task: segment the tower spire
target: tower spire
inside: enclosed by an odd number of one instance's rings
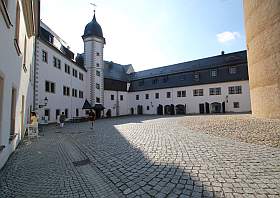
[[[93,20],[96,20],[95,14],[97,5],[93,3],[89,3],[93,6],[94,10],[93,9],[94,13]]]

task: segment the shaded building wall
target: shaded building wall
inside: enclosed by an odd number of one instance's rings
[[[250,87],[252,111],[253,115],[261,117],[276,118],[280,119],[280,0],[244,0],[245,27],[246,29],[248,61]]]

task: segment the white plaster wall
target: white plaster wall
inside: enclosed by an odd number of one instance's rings
[[[142,91],[138,92],[133,92],[128,94],[129,102],[128,109],[133,108],[135,113],[137,112],[137,105],[143,105],[143,114],[156,114],[158,105],[160,104],[164,106],[173,104],[175,105],[182,104],[187,106],[187,113],[199,113],[199,104],[207,102],[210,103],[217,102],[221,103],[226,101],[226,96],[228,96],[228,103],[226,103],[226,112],[247,112],[251,111],[250,99],[249,90],[249,85],[248,81],[238,81],[236,82],[231,82],[212,84],[184,87],[163,89]],[[237,86],[242,85],[242,94],[228,94],[228,86]],[[209,96],[209,88],[214,88],[217,87],[221,87],[221,95],[213,96]],[[204,96],[193,96],[193,89],[204,89]],[[186,97],[177,97],[177,91],[183,91],[186,90]],[[240,102],[240,108],[233,108],[233,102]],[[171,92],[171,98],[166,98],[166,92]],[[155,99],[155,93],[159,93],[160,96],[159,99]],[[145,99],[145,94],[149,94],[149,99]],[[140,97],[138,101],[136,99],[136,94]],[[150,110],[147,110],[147,106],[149,106]]]
[[[116,116],[117,114],[117,103],[119,107],[119,114],[120,116],[124,115],[128,115],[129,114],[128,103],[128,92],[118,91],[113,91],[105,90],[104,93],[104,107],[106,108],[104,112],[105,112],[105,116],[108,109],[111,109],[112,115],[112,116]],[[111,100],[111,95],[114,95],[114,100]],[[122,95],[123,95],[123,99],[121,102],[120,97]],[[118,98],[118,102],[117,100]]]
[[[34,42],[35,38],[27,36],[25,23],[21,4],[19,0],[21,10],[20,21],[20,25],[19,46],[22,54],[18,56],[14,43],[16,12],[16,1],[9,1],[8,12],[10,18],[13,25],[9,28],[7,28],[6,24],[1,14],[0,15],[0,52],[0,75],[4,80],[3,94],[2,107],[2,114],[0,122],[0,145],[4,145],[5,147],[0,153],[0,168],[2,168],[9,156],[15,149],[19,142],[22,138],[22,134],[24,134],[25,129],[29,116],[29,108],[32,103],[32,73],[34,56]],[[11,101],[12,93],[12,88],[15,88],[17,92],[16,107],[15,134],[17,134],[16,138],[9,142],[10,134]],[[24,40],[25,36],[27,40],[26,55],[26,71],[23,70]],[[22,109],[22,94],[24,97],[24,109]],[[23,128],[21,128],[21,119],[23,113]]]
[[[84,116],[84,112],[82,109],[85,100],[86,94],[86,72],[73,63],[58,52],[46,44],[42,41],[38,39],[37,42],[37,58],[38,80],[39,78],[38,87],[38,104],[44,104],[44,98],[47,97],[48,99],[48,103],[46,107],[40,108],[38,110],[40,117],[44,116],[44,109],[50,109],[50,122],[56,122],[56,109],[60,109],[60,112],[65,112],[65,109],[68,109],[68,114],[69,118],[76,117],[76,109],[79,109],[79,116]],[[55,94],[46,92],[45,89],[45,80],[55,82]],[[61,60],[61,70],[53,66],[53,56],[54,56]],[[42,62],[42,50],[45,50],[48,54],[48,63]],[[70,87],[70,96],[63,96],[63,86]],[[66,73],[64,67],[65,62],[70,66],[70,74]],[[72,97],[72,88],[77,89],[77,97]],[[78,74],[77,78],[72,75],[72,70],[73,68],[77,70]],[[79,90],[84,92],[84,98],[79,98]],[[79,78],[79,72],[84,75],[84,79],[82,82]]]

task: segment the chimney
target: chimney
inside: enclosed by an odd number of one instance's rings
[[[221,55],[224,55],[226,53],[223,51],[221,51]]]

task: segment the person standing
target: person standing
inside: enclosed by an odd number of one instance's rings
[[[95,112],[91,110],[90,109],[89,115],[89,119],[91,123],[91,128],[92,130],[94,126],[94,122],[96,118]]]
[[[62,128],[63,128],[66,117],[65,116],[63,111],[59,118],[60,126]]]
[[[30,116],[31,125],[35,126],[38,125],[38,119],[35,112],[31,112],[31,118]]]

